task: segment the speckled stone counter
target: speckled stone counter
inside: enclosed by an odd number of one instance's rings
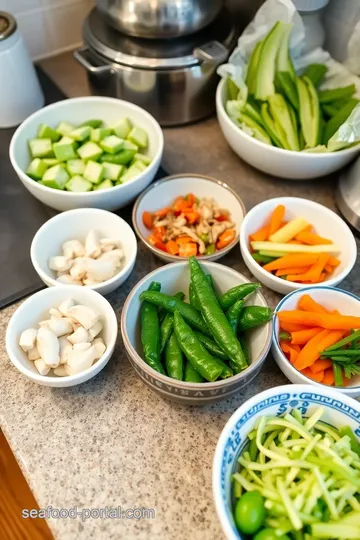
[[[288,382],[269,356],[263,370],[245,391],[225,402],[200,408],[182,406],[164,400],[147,388],[137,377],[128,363],[120,336],[113,356],[107,367],[91,381],[71,389],[54,389],[36,385],[20,375],[7,358],[4,341],[6,326],[17,305],[0,311],[0,384],[2,427],[41,508],[51,506],[55,508],[99,508],[121,506],[122,510],[146,507],[155,509],[155,517],[148,519],[66,519],[51,519],[49,524],[56,538],[63,540],[161,539],[172,540],[213,540],[223,538],[212,500],[211,474],[213,454],[218,437],[227,419],[243,401],[267,388]],[[333,182],[328,180],[305,182],[281,181],[258,172],[239,160],[232,152],[223,138],[215,118],[194,125],[165,130],[165,152],[163,164],[169,173],[194,172],[217,177],[236,189],[248,209],[263,200],[282,195],[307,197],[334,209]],[[83,70],[67,55],[43,62],[43,66],[69,97],[88,94]],[[134,272],[122,288],[109,297],[119,319],[125,298],[136,282],[161,263],[140,244]],[[220,261],[251,278],[237,248]],[[360,293],[359,260],[357,267],[343,284],[344,289]],[[279,301],[279,295],[265,289],[264,293],[272,308]]]

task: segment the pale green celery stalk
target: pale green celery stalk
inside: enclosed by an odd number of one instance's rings
[[[283,481],[279,477],[277,480],[277,488],[283,503],[287,511],[288,517],[292,525],[295,530],[302,530],[303,524],[296,509],[295,508],[288,493]]]
[[[304,428],[308,429],[308,430],[312,429],[315,425],[320,419],[323,415],[324,411],[324,408],[322,407],[318,407],[314,413],[305,421]]]
[[[308,441],[307,441],[303,439],[290,439],[283,442],[284,447],[289,448],[296,446],[303,447],[301,446],[306,446],[309,444]],[[297,436],[298,436],[297,432],[296,435]]]
[[[314,427],[317,430],[328,434],[332,437],[337,441],[341,439],[341,437],[336,429],[331,427],[326,424],[322,422],[318,421]]]
[[[317,523],[312,525],[311,528],[312,535],[319,539],[332,539],[336,538],[338,540],[359,540],[360,536],[360,527],[353,526],[349,525],[344,525],[339,522],[330,522],[326,523]]]
[[[304,421],[301,412],[297,409],[293,409],[291,413],[293,417],[297,420],[298,424],[303,425],[304,423]]]
[[[340,475],[340,479],[347,480],[356,486],[360,488],[360,480],[355,478],[354,477],[353,472],[349,473],[348,469],[342,466],[337,463],[333,463],[331,460],[313,456],[314,455],[310,455],[307,459],[308,463],[319,466],[322,469],[324,469]]]
[[[255,91],[255,86],[257,69],[263,43],[263,41],[258,41],[254,48],[249,61],[246,79],[246,83],[248,87],[249,95],[253,95]]]
[[[264,482],[251,470],[247,470],[248,474],[253,481],[261,487],[264,487]]]
[[[267,441],[270,441],[267,445],[265,440],[264,445],[261,442],[264,429],[266,426],[266,418],[262,417],[259,424],[257,432],[256,440],[256,444],[260,452],[261,452],[267,457],[271,459],[279,460],[284,458],[281,453],[277,451],[272,451],[268,448],[275,438],[270,435],[267,439]]]
[[[334,519],[338,519],[339,515],[336,506],[325,485],[324,480],[320,471],[317,467],[314,469],[314,473],[323,496],[326,503],[330,511],[331,517]]]
[[[307,514],[311,514],[315,505],[316,505],[318,499],[321,495],[321,490],[316,481],[316,479],[313,479],[303,510],[303,512]]]

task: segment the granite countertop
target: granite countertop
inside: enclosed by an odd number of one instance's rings
[[[18,304],[0,311],[0,394],[2,398],[2,427],[41,508],[72,508],[98,508],[122,506],[122,510],[146,507],[155,509],[155,519],[88,519],[85,523],[79,519],[51,519],[48,524],[57,539],[134,539],[165,538],[169,540],[195,540],[223,538],[212,499],[211,473],[214,450],[219,435],[227,419],[245,400],[267,388],[288,382],[271,359],[267,360],[261,373],[242,393],[222,403],[201,407],[184,406],[164,400],[145,386],[137,376],[127,360],[120,335],[113,357],[105,369],[94,379],[77,387],[62,389],[42,387],[27,380],[10,364],[5,349],[4,337],[7,324]],[[286,195],[310,198],[334,209],[334,180],[325,179],[307,182],[277,180],[257,171],[238,159],[228,146],[221,133],[215,117],[190,126],[165,130],[165,150],[163,166],[170,173],[192,172],[210,175],[226,182],[242,197],[247,209],[268,198]],[[84,71],[68,54],[42,62],[43,67],[69,97],[88,94]],[[126,283],[109,298],[119,318],[123,303],[130,290],[142,277],[162,263],[140,244],[135,270]],[[221,261],[251,278],[241,258],[239,250],[235,249]],[[355,269],[343,284],[344,288],[354,292],[360,291],[360,274]],[[272,308],[278,303],[280,296],[264,288],[264,293]]]

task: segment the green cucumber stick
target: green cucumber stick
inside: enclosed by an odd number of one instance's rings
[[[255,84],[257,69],[263,43],[263,41],[258,41],[255,46],[253,50],[249,61],[246,79],[246,86],[247,84],[249,95],[253,95],[255,91]]]
[[[293,107],[297,110],[299,109],[299,100],[296,86],[294,81],[291,76],[288,72],[278,71],[275,76],[275,84],[277,91],[283,94],[289,101]]]
[[[289,45],[292,26],[288,24],[279,48],[277,55],[276,64],[276,68],[277,72],[287,72],[291,79],[291,80],[295,81],[296,77],[295,69],[291,59],[290,53],[290,49]]]
[[[228,98],[230,100],[236,100],[238,99],[239,89],[238,87],[230,77],[229,76],[227,80]]]
[[[336,101],[342,99],[347,99],[351,98],[354,93],[356,92],[356,88],[354,84],[344,87],[339,88],[320,91],[318,93],[319,102],[322,104]]]
[[[271,139],[264,129],[252,118],[246,114],[245,113],[241,113],[239,117],[239,121],[252,130],[254,138],[266,144],[272,145]]]
[[[268,103],[263,103],[261,109],[261,113],[264,125],[268,134],[275,145],[280,148],[288,148],[288,143],[286,139],[286,135],[283,130],[281,126],[277,126],[274,121],[270,113]]]
[[[294,129],[291,113],[289,111],[290,105],[287,104],[283,96],[280,94],[275,93],[275,94],[269,97],[268,101],[270,109],[270,112],[276,124],[282,126],[286,134],[286,138],[288,142],[289,149],[292,150],[299,151],[300,147],[299,146],[298,134],[296,129]]]
[[[307,67],[303,74],[304,75],[309,78],[315,87],[317,87],[322,83],[325,76],[328,70],[327,66],[323,64],[314,63],[307,66]]]
[[[315,147],[319,143],[320,127],[320,118],[321,114],[316,90],[310,80],[305,76],[303,77],[298,77],[296,80],[299,98],[300,108],[300,124],[307,148]]]

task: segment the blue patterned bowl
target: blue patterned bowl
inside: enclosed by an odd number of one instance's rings
[[[213,492],[217,513],[227,540],[245,540],[236,528],[232,513],[232,503],[231,476],[237,469],[237,460],[247,444],[247,434],[253,429],[258,418],[262,416],[282,416],[295,408],[299,409],[303,415],[309,416],[321,405],[324,409],[324,415],[322,420],[336,427],[347,425],[353,430],[360,440],[360,404],[355,400],[339,393],[331,388],[315,388],[305,385],[284,385],[267,390],[248,400],[230,417],[221,434],[217,444],[213,465]]]

